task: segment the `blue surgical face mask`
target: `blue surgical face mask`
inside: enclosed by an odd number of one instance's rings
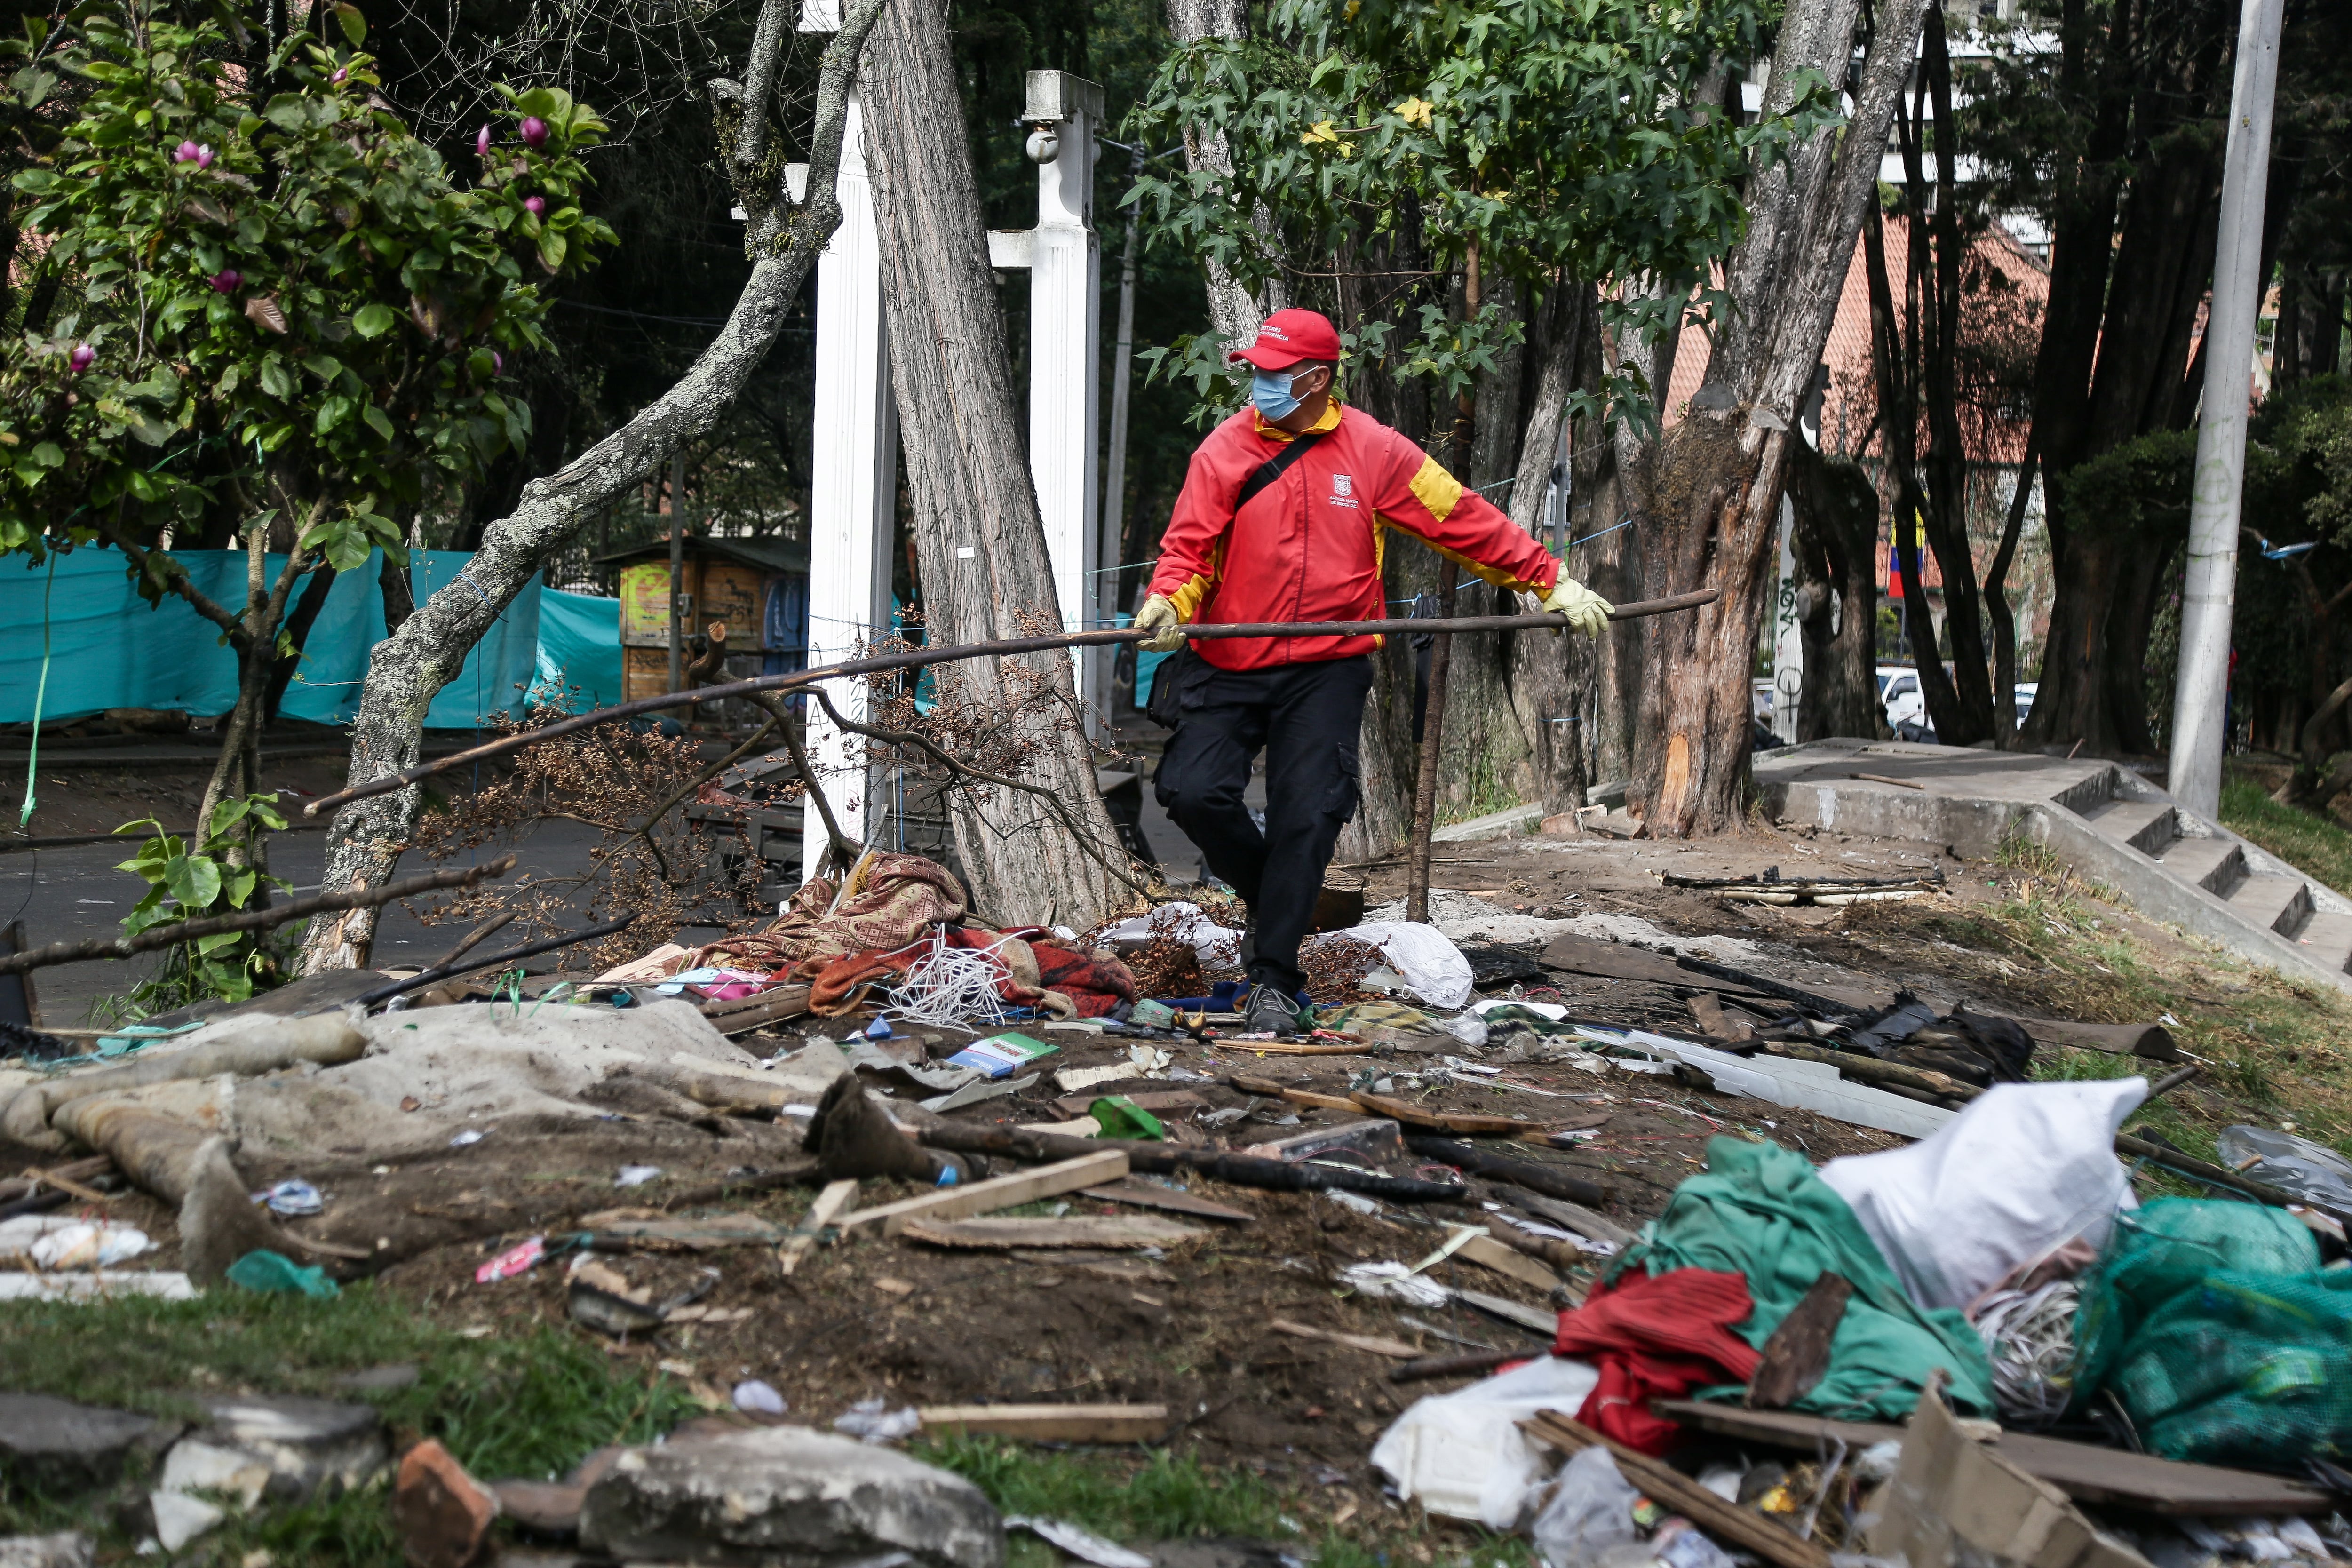
[[[1277,371],[1254,370],[1251,392],[1252,401],[1261,416],[1271,421],[1278,421],[1287,417],[1300,407],[1300,400],[1291,393],[1292,383],[1297,373],[1295,367]]]

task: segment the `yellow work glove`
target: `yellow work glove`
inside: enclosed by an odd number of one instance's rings
[[[1133,627],[1156,634],[1139,641],[1137,645],[1140,650],[1160,653],[1172,652],[1182,645],[1183,639],[1177,629],[1181,624],[1181,616],[1171,601],[1163,595],[1155,595],[1149,597],[1134,616]]]
[[[1610,603],[1563,574],[1557,580],[1554,587],[1541,601],[1543,611],[1565,615],[1573,629],[1597,636],[1605,628],[1613,607]]]

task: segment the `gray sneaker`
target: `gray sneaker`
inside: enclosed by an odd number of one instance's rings
[[[1293,1037],[1298,1031],[1296,1009],[1291,1000],[1270,984],[1253,984],[1241,1009],[1244,1031],[1254,1033],[1271,1033],[1281,1038]]]

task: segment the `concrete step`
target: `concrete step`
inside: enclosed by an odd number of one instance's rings
[[[2226,896],[2229,905],[2252,923],[2273,931],[2283,936],[2295,937],[2313,916],[2314,908],[2308,887],[2302,878],[2255,873],[2248,875]]]
[[[2156,858],[2167,870],[2189,882],[2225,899],[2248,872],[2242,851],[2235,841],[2224,838],[2177,838]]]
[[[2315,962],[2332,972],[2352,973],[2352,915],[2322,912],[2314,914],[2296,936],[2296,941]]]
[[[2159,856],[2177,837],[2175,807],[2168,802],[2151,802],[2126,799],[2112,799],[2083,814],[2097,832],[2151,856]]]

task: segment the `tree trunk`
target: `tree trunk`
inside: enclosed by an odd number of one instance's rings
[[[873,60],[862,77],[890,351],[929,637],[949,644],[1028,634],[1056,602],[1052,568],[1015,408],[1006,346],[969,146],[960,130],[959,89],[943,0],[900,0],[877,26]],[[1053,791],[1059,811],[1033,795],[982,785],[951,793],[954,841],[980,909],[996,921],[1087,926],[1127,888],[1128,863],[1101,801],[1066,653],[1051,653],[941,667],[940,706],[975,715],[976,735],[992,753],[1022,759],[1000,769]]]
[[[1279,277],[1270,279],[1259,296],[1244,287],[1222,263],[1211,259],[1205,265],[1208,304],[1214,331],[1229,345],[1244,345],[1254,341],[1265,315],[1289,306],[1287,288]],[[1245,0],[1168,0],[1167,19],[1172,38],[1179,47],[1210,37],[1239,40],[1248,35]],[[1229,177],[1233,171],[1228,140],[1222,127],[1193,125],[1185,128],[1184,143],[1188,169],[1193,173],[1210,173]],[[1256,225],[1262,232],[1271,229],[1271,215],[1261,205],[1256,212]]]
[[[1791,447],[1788,488],[1794,517],[1792,550],[1798,571],[1796,614],[1805,650],[1797,739],[1801,742],[1833,737],[1879,738],[1881,731],[1875,674],[1877,496],[1867,476],[1856,464],[1827,458],[1807,444]]]
[[[417,608],[373,652],[352,739],[351,784],[365,783],[415,764],[421,750],[424,719],[435,696],[457,676],[467,654],[535,573],[602,511],[641,485],[677,447],[712,430],[770,349],[794,306],[802,285],[841,219],[834,183],[856,58],[884,0],[852,0],[820,66],[805,204],[793,207],[780,175],[773,188],[737,188],[748,210],[747,249],[755,261],[729,321],[676,386],[559,472],[525,486],[518,510],[489,526],[466,571]],[[338,813],[330,830],[322,887],[328,892],[380,884],[389,878],[414,828],[422,792],[412,787],[350,804]],[[376,925],[376,910],[356,910],[314,919],[307,931],[300,968],[306,973],[367,963]],[[765,7],[789,11],[790,0],[765,0]]]
[[[1676,837],[1729,827],[1744,810],[1751,724],[1750,677],[1766,603],[1790,429],[1813,381],[1868,201],[1875,195],[1879,156],[1917,47],[1926,0],[1894,0],[1880,7],[1847,122],[1796,145],[1786,161],[1756,173],[1748,188],[1748,232],[1728,259],[1726,285],[1736,308],[1721,328],[1704,388],[1716,394],[1660,439],[1635,486],[1648,492],[1643,588],[1654,595],[1715,587],[1719,599],[1693,614],[1654,617],[1643,622],[1644,664],[1635,788],[1653,835]],[[1861,12],[1860,0],[1797,0],[1781,20],[1764,107],[1767,113],[1783,110],[1808,73],[1844,79]]]

